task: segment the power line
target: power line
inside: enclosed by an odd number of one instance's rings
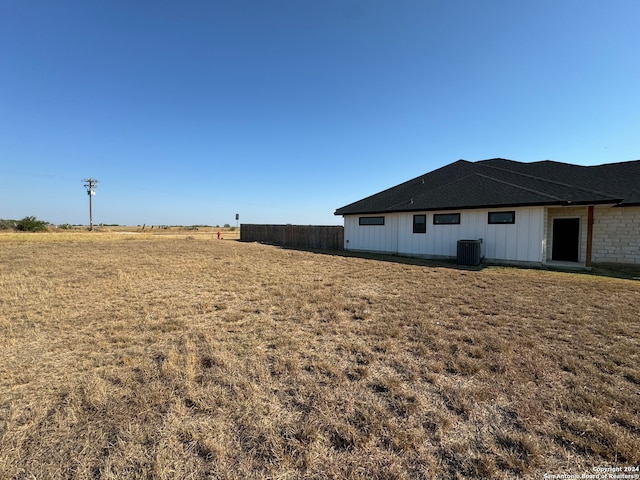
[[[83,179],[84,186],[87,190],[87,193],[89,197],[89,206],[90,222],[90,226],[89,230],[93,230],[92,213],[92,198],[95,194],[95,189],[97,185],[98,180],[91,178]]]

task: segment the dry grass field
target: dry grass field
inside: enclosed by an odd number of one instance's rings
[[[284,479],[543,478],[544,474],[589,473],[598,466],[635,466],[640,464],[640,282],[587,275],[504,268],[469,270],[307,252],[217,239],[210,233],[171,235],[72,232],[74,233],[0,234],[0,479],[128,479],[275,478]]]

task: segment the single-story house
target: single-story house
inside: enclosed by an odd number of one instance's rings
[[[481,245],[481,254],[487,261],[538,264],[561,264],[590,267],[592,263],[640,264],[640,160],[591,166],[582,166],[549,161],[526,163],[498,158],[473,162],[460,160],[338,209],[334,213],[344,217],[344,246],[346,250],[376,252],[428,258],[456,258],[458,240],[474,240]]]

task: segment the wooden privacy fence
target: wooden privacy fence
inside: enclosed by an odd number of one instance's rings
[[[272,244],[282,246],[334,250],[343,250],[344,230],[342,226],[286,225],[248,224],[242,224],[240,230],[240,241],[252,241]]]

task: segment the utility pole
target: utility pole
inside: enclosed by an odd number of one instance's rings
[[[84,185],[87,190],[87,193],[89,197],[89,206],[90,222],[90,226],[89,230],[93,230],[92,213],[92,198],[95,194],[95,189],[98,182],[96,179],[90,178],[83,179]]]

